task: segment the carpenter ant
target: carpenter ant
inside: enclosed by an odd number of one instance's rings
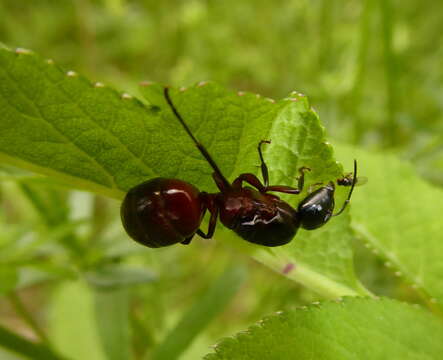
[[[268,169],[263,158],[262,146],[270,141],[262,141],[257,145],[264,184],[252,173],[241,174],[231,184],[224,176],[206,149],[194,136],[172,102],[169,93],[169,88],[164,88],[165,98],[172,111],[203,156],[207,160],[214,171],[212,176],[220,192],[213,194],[199,191],[195,186],[178,179],[154,178],[136,186],[128,192],[121,206],[121,216],[124,228],[135,241],[152,248],[167,246],[177,243],[189,244],[195,234],[206,239],[213,237],[218,217],[227,228],[231,229],[244,239],[253,243],[271,247],[283,245],[289,243],[295,235],[299,227],[310,230],[315,229],[325,224],[333,216],[341,214],[349,203],[357,178],[357,164],[354,159],[354,172],[336,181],[338,185],[351,187],[346,200],[339,211],[333,215],[335,186],[332,181],[307,195],[300,203],[296,209],[269,192],[277,192],[289,194],[298,194],[303,190],[305,173],[311,169],[304,167],[299,168],[298,188],[281,185],[269,185]],[[209,226],[206,234],[199,228],[207,209],[210,214]],[[243,187],[244,182],[254,187]]]

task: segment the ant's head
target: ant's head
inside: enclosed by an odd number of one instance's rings
[[[357,163],[354,159],[354,170],[352,177],[348,175],[342,179],[337,180],[337,184],[341,186],[351,186],[350,190],[346,199],[341,208],[337,213],[333,214],[335,202],[334,200],[335,186],[333,182],[330,182],[326,185],[309,194],[298,206],[297,212],[300,219],[301,227],[308,230],[312,230],[320,227],[327,223],[332,216],[340,215],[345,209],[351,198],[352,193],[357,180]]]

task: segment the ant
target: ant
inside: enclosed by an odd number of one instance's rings
[[[212,194],[201,192],[193,185],[179,179],[154,178],[136,186],[129,190],[121,206],[121,216],[124,227],[129,236],[139,243],[152,248],[167,246],[178,243],[189,244],[195,234],[206,239],[212,238],[216,227],[217,217],[227,227],[249,242],[271,247],[284,245],[290,242],[300,227],[310,230],[323,226],[333,216],[340,215],[345,209],[350,200],[357,178],[357,163],[354,159],[354,172],[337,180],[337,185],[350,187],[350,191],[340,210],[333,214],[335,185],[332,181],[307,195],[300,203],[296,209],[269,192],[278,192],[288,194],[298,194],[303,190],[305,173],[311,169],[304,167],[299,168],[298,188],[281,185],[269,185],[268,169],[262,154],[262,146],[271,142],[263,140],[258,144],[258,150],[263,183],[252,173],[241,174],[231,184],[225,177],[206,149],[194,136],[172,102],[167,86],[164,90],[164,96],[170,108],[198,149],[208,162],[214,171],[212,176],[220,192]],[[209,226],[206,234],[201,230],[200,225],[207,210],[210,214]],[[243,186],[244,182],[255,188]]]

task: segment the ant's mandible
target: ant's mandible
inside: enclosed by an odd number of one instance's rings
[[[143,245],[154,248],[172,245],[178,243],[189,244],[196,233],[207,240],[213,236],[218,218],[227,227],[249,242],[271,247],[287,244],[295,235],[299,227],[310,230],[315,229],[327,223],[330,218],[343,212],[350,200],[357,178],[357,164],[354,159],[354,172],[336,181],[339,186],[351,186],[347,198],[338,212],[333,215],[335,184],[331,182],[307,195],[300,203],[296,209],[269,192],[277,192],[289,194],[299,194],[303,189],[305,172],[311,169],[304,167],[299,168],[298,188],[281,185],[269,185],[268,169],[263,158],[262,145],[270,141],[262,141],[257,145],[264,184],[252,173],[241,174],[231,184],[224,176],[204,146],[198,142],[173,104],[169,95],[169,88],[164,88],[164,96],[171,109],[197,147],[214,171],[212,176],[220,192],[213,194],[199,191],[195,186],[179,179],[154,178],[136,186],[129,190],[121,206],[121,216],[124,228],[131,238]],[[208,231],[204,233],[199,227],[207,209],[210,214]],[[243,187],[243,181],[253,187]]]

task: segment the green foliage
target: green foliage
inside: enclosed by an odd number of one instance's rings
[[[168,109],[159,113],[134,99],[129,99],[108,88],[94,85],[72,72],[64,72],[53,64],[25,51],[12,52],[0,50],[3,119],[0,149],[2,158],[6,162],[45,174],[49,174],[72,185],[121,199],[125,191],[147,178],[156,176],[179,177],[211,190],[215,190],[210,177],[211,170],[183,131],[177,131],[177,122]],[[279,139],[266,150],[275,168],[273,182],[293,182],[301,163],[313,169],[309,179],[323,181],[340,176],[340,170],[331,157],[331,148],[326,144],[317,117],[310,109],[306,98],[298,94],[277,103],[248,94],[240,96],[212,83],[173,94],[172,98],[192,129],[198,128],[196,134],[215,156],[230,179],[245,169],[252,169],[256,161],[255,147],[263,137]],[[290,147],[290,141],[297,144],[296,150]],[[162,161],[165,153],[169,161]],[[321,161],[323,166],[316,166]]]
[[[311,232],[300,229],[294,240],[287,246],[267,249],[254,249],[253,255],[255,259],[288,278],[296,281],[327,298],[335,298],[346,295],[368,295],[369,293],[358,281],[354,272],[352,246],[351,247],[352,232],[349,226],[349,217],[345,216],[335,219],[326,227]]]
[[[388,358],[397,359],[438,359],[443,349],[443,345],[440,340],[443,335],[443,324],[422,309],[387,299],[377,300],[349,298],[339,303],[330,302],[319,305],[315,305],[270,316],[249,328],[246,332],[239,333],[233,338],[225,339],[215,347],[215,353],[205,357],[206,360],[232,360],[261,359],[266,360],[303,359],[364,359],[369,357],[375,360]],[[436,336],[429,337],[429,332]]]
[[[31,359],[40,360],[58,360],[63,359],[60,357],[50,349],[44,346],[30,342],[25,338],[16,334],[1,326],[0,327],[0,339],[2,347],[10,351],[21,355]]]
[[[440,358],[442,300],[441,233],[442,192],[419,178],[417,172],[438,185],[443,185],[441,79],[443,50],[434,35],[441,33],[442,4],[406,0],[400,8],[391,1],[367,0],[344,5],[336,1],[173,1],[81,0],[73,2],[45,0],[23,4],[8,0],[0,1],[0,41],[12,47],[30,48],[54,62],[22,48],[13,53],[0,43],[0,289],[0,357],[43,359],[180,359],[200,359],[218,339],[234,334],[265,316],[263,323],[220,343],[209,359],[276,358],[368,358]],[[247,243],[219,225],[213,242],[194,239],[192,245],[151,250],[129,241],[120,224],[119,202],[130,187],[154,176],[183,178],[206,191],[216,191],[209,167],[165,104],[162,84],[171,84],[172,100],[230,181],[243,172],[259,174],[257,142],[267,138],[273,142],[263,148],[272,184],[295,185],[300,165],[312,167],[306,178],[306,190],[315,183],[333,181],[351,169],[353,158],[358,159],[359,175],[368,177],[368,183],[355,189],[349,209],[322,228],[311,232],[300,229],[290,245],[269,249]],[[344,296],[383,295],[400,300],[345,299],[341,304],[323,301]],[[341,205],[349,188],[336,188],[336,207]],[[282,196],[294,207],[307,192],[297,196]],[[282,309],[283,315],[264,316]],[[328,130],[328,138],[316,113]],[[336,142],[333,152],[327,140]],[[306,309],[293,307],[313,303]],[[401,302],[422,304],[413,307]]]
[[[94,307],[96,319],[97,329],[106,358],[111,360],[128,359],[132,357],[131,335],[130,316],[129,318],[130,308],[130,292],[126,286],[119,289],[101,291],[96,288],[94,292]]]
[[[143,105],[133,100],[124,101],[116,92],[107,88],[96,87],[73,72],[66,74],[57,67],[25,52],[15,54],[1,49],[1,78],[2,86],[1,97],[3,112],[1,130],[3,135],[0,147],[5,160],[17,165],[21,164],[46,174],[56,174],[62,178],[69,178],[70,182],[89,189],[95,186],[107,195],[122,197],[121,189],[126,189],[135,183],[128,183],[127,173],[140,180],[153,174],[152,167],[134,154],[144,153],[143,147],[145,143],[144,132],[135,131],[131,134],[128,129],[137,129],[147,124],[146,134],[154,133],[155,129],[145,118],[156,116],[146,111]],[[136,133],[142,134],[142,138],[137,138]]]
[[[103,333],[99,332],[98,325],[95,321],[95,317],[94,294],[92,290],[80,282],[68,282],[57,288],[52,297],[51,312],[49,315],[49,335],[56,349],[59,349],[62,354],[71,359],[80,359],[88,358],[100,360],[106,359],[104,347],[101,346],[100,337]],[[126,331],[123,329],[116,329],[113,331]],[[116,314],[110,314],[115,320]],[[119,341],[124,340],[120,337]]]
[[[13,54],[5,50],[2,57],[7,73],[27,74],[31,72],[38,74],[41,87],[33,90],[31,94],[48,94],[41,97],[29,97],[22,101],[40,109],[58,108],[51,117],[39,116],[47,111],[41,109],[36,116],[28,116],[20,122],[13,121],[14,116],[6,112],[11,121],[4,122],[8,130],[7,142],[1,148],[10,164],[38,162],[42,173],[60,174],[59,179],[105,195],[115,195],[119,189],[125,190],[147,178],[155,176],[175,177],[187,180],[205,190],[216,190],[211,177],[212,170],[178,123],[161,96],[162,88],[155,84],[142,87],[147,100],[161,110],[153,110],[132,99],[117,99],[124,109],[128,109],[127,101],[132,102],[132,110],[124,113],[118,109],[118,103],[108,102],[101,88],[95,88],[85,80],[65,74],[52,64],[47,64],[32,54]],[[341,176],[341,170],[332,157],[332,149],[326,142],[323,129],[316,114],[312,111],[305,96],[293,92],[289,98],[276,102],[251,94],[235,94],[215,84],[202,83],[184,91],[172,91],[171,98],[198,138],[216,158],[217,163],[232,181],[241,172],[258,172],[254,166],[257,162],[256,146],[262,138],[274,140],[266,149],[265,156],[270,165],[270,177],[273,183],[295,185],[299,167],[306,166],[313,170],[307,175],[310,183],[325,182]],[[281,271],[288,263],[297,264],[297,270],[292,278],[329,297],[364,293],[353,273],[349,236],[341,236],[339,240],[331,242],[331,238],[349,233],[345,218],[341,218],[333,227],[310,235],[283,250],[268,250],[250,249],[258,260]],[[41,127],[38,121],[63,123],[60,134],[76,134],[64,137],[59,146],[53,147],[53,140],[38,145],[42,153],[37,160],[32,160],[24,145],[35,149],[35,127]],[[57,162],[52,161],[60,153],[69,154],[70,149],[81,150],[78,161],[73,158],[62,158]],[[17,85],[12,81],[4,83],[4,98],[13,92]],[[59,90],[71,94],[69,102],[63,96],[59,106],[52,100],[49,106],[45,102],[61,96]],[[71,109],[67,119],[58,113],[66,107],[80,109],[80,113],[73,115]],[[85,172],[82,154],[87,154],[90,166]],[[103,168],[110,182],[100,181]],[[46,78],[57,77],[56,86]],[[5,109],[11,108],[10,101],[5,100]],[[25,77],[18,82],[27,82],[33,80]],[[8,76],[8,79],[17,79],[19,75]],[[81,131],[84,122],[90,125]],[[15,105],[15,109],[22,109],[21,105]],[[107,93],[117,94],[108,89]],[[137,152],[141,158],[134,157]]]
[[[443,267],[440,260],[443,255],[441,243],[441,235],[443,231],[443,224],[441,220],[441,215],[443,211],[443,192],[418,178],[410,165],[400,161],[394,156],[390,154],[371,154],[351,147],[337,146],[338,156],[349,161],[354,157],[358,158],[361,165],[360,173],[371,175],[367,185],[358,188],[356,192],[352,207],[352,226],[365,240],[374,251],[382,256],[388,266],[393,268],[397,275],[403,277],[406,282],[424,292],[426,297],[432,297],[433,302],[438,301],[442,305],[443,297]]]
[[[221,275],[204,293],[183,316],[177,324],[159,345],[152,356],[145,357],[146,359],[163,360],[178,358],[185,348],[186,349],[192,341],[227,304],[237,292],[246,278],[245,269],[236,265],[230,266]]]

